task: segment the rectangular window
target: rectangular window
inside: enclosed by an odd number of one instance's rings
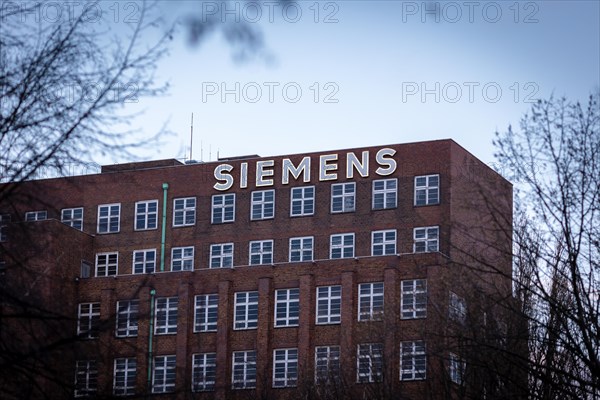
[[[173,334],[177,333],[178,302],[178,297],[171,297],[169,298],[157,298],[155,301],[156,316],[155,314],[155,334]]]
[[[95,360],[80,360],[76,362],[75,371],[75,385],[74,396],[77,397],[92,396],[96,394],[97,390],[97,386],[98,372],[97,365]]]
[[[158,212],[158,200],[152,200],[150,201],[141,201],[135,203],[135,230],[149,230],[157,228]]]
[[[199,295],[195,296],[195,309],[194,332],[204,332],[215,331],[217,330],[218,310],[218,303],[219,299],[218,294],[208,294],[204,295]]]
[[[427,283],[426,279],[418,279],[416,280],[406,280],[401,282],[401,318],[404,319],[425,318],[427,313]]]
[[[316,288],[316,296],[317,300],[316,305],[316,324],[335,324],[341,322],[341,286],[338,285],[334,286],[325,286]]]
[[[47,211],[34,211],[30,212],[26,212],[25,217],[25,221],[35,221],[46,220],[47,218]]]
[[[330,259],[350,258],[354,258],[354,233],[348,233],[344,234],[335,234],[330,236]]]
[[[408,341],[404,342],[401,342],[400,351],[401,349],[400,362],[400,380],[406,381],[411,380],[422,380],[426,378],[426,350],[424,341]]]
[[[296,387],[298,376],[298,350],[294,348],[295,349],[275,349],[273,353],[273,388],[290,387]]]
[[[414,228],[413,232],[414,236],[414,245],[413,249],[414,253],[431,252],[435,252],[439,251],[439,229],[436,225],[432,227],[426,227]]]
[[[222,244],[212,244],[210,247],[210,268],[229,268],[233,266],[233,259],[234,243],[224,243]]]
[[[0,214],[0,242],[4,242],[8,240],[8,225],[11,221],[11,215],[9,214]]]
[[[450,292],[449,303],[449,315],[450,319],[461,323],[465,323],[467,311],[466,301],[464,298],[459,296],[453,292]]]
[[[138,333],[139,299],[132,300],[118,301],[116,307],[116,337],[135,337]]]
[[[219,224],[223,223],[234,222],[235,218],[235,193],[230,194],[214,195],[212,197],[212,213],[211,220],[212,224]]]
[[[320,384],[335,383],[339,382],[340,376],[340,346],[320,346],[315,348],[315,383]]]
[[[83,207],[77,208],[69,208],[61,210],[61,222],[67,225],[79,230],[83,230]]]
[[[153,366],[152,393],[166,393],[175,391],[176,367],[176,355],[169,355],[167,356],[160,356],[154,357]]]
[[[77,333],[79,337],[91,339],[98,338],[100,321],[100,303],[82,303],[78,305],[78,316]]]
[[[118,252],[112,253],[100,253],[96,255],[96,277],[116,276],[118,271]]]
[[[171,265],[171,271],[192,271],[194,263],[194,249],[193,245],[188,247],[178,247],[172,248]]]
[[[331,213],[338,213],[351,212],[355,211],[355,182],[346,183],[334,184],[331,185]]]
[[[298,326],[299,318],[299,290],[297,287],[292,289],[281,289],[275,291],[275,327]]]
[[[258,292],[253,291],[251,292],[241,292],[235,293],[235,307],[234,330],[253,329],[257,328],[258,312]]]
[[[385,179],[381,180],[374,180],[372,188],[372,209],[375,210],[395,208],[397,207],[397,179]]]
[[[120,396],[131,395],[135,394],[136,380],[136,373],[137,363],[135,358],[119,358],[114,360],[113,395]]]
[[[232,389],[244,389],[255,388],[256,384],[256,351],[237,351],[232,353]]]
[[[372,231],[372,256],[392,255],[396,255],[396,230],[385,230],[381,231]]]
[[[451,381],[459,385],[463,384],[466,367],[466,364],[458,355],[451,353],[449,355],[449,374]]]
[[[299,216],[306,216],[314,214],[315,198],[315,190],[314,186],[310,186],[306,187],[299,187],[291,188],[291,197],[290,216],[294,217]]]
[[[414,196],[414,204],[417,206],[424,205],[428,205],[439,204],[439,175],[416,176],[414,182],[415,187]]]
[[[383,345],[379,343],[374,343],[372,344],[359,344],[357,347],[357,382],[362,383],[381,382],[383,377]]]
[[[150,249],[148,250],[137,250],[133,252],[133,274],[147,274],[155,272],[156,258],[156,249]]]
[[[252,265],[270,264],[273,263],[273,240],[265,240],[261,241],[251,241],[249,244],[249,264]]]
[[[378,320],[382,317],[384,309],[384,285],[382,281],[377,283],[364,283],[359,285],[359,294],[358,317],[358,321]]]
[[[196,197],[190,197],[188,198],[179,198],[173,200],[173,227],[187,226],[195,225],[196,213]]]
[[[296,238],[290,238],[289,245],[289,262],[304,262],[313,260],[313,247],[314,237],[298,237]]]
[[[120,231],[120,203],[118,204],[107,204],[98,206],[98,216],[97,233],[103,234],[104,233],[115,233]]]
[[[251,220],[258,220],[274,218],[275,192],[274,190],[266,190],[264,191],[256,191],[252,192],[251,197]]]
[[[193,354],[192,365],[192,389],[194,392],[207,391],[212,391],[215,389],[216,373],[216,353],[204,353],[200,354]]]

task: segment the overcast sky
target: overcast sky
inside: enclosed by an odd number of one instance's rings
[[[263,1],[260,15],[255,3],[231,2],[228,10],[219,2],[190,1],[160,3],[168,20],[181,20],[204,12],[216,16],[224,23],[235,23],[236,18],[262,31],[265,46],[257,56],[243,63],[235,61],[235,50],[217,33],[193,47],[189,43],[183,26],[175,36],[170,54],[158,67],[158,78],[169,80],[171,88],[168,96],[133,105],[146,110],[146,114],[131,123],[152,134],[166,121],[173,133],[157,154],[149,153],[140,157],[189,158],[190,116],[194,113],[193,159],[208,161],[221,157],[251,154],[263,156],[447,138],[452,138],[485,162],[493,162],[493,133],[515,124],[535,99],[555,95],[584,100],[600,81],[600,6],[598,1],[459,1],[455,2],[361,1],[299,2],[284,6]]]

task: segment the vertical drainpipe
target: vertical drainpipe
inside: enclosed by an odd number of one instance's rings
[[[147,390],[151,392],[152,380],[152,373],[153,351],[153,342],[154,320],[154,314],[155,312],[154,307],[156,290],[151,288],[150,293],[150,308],[149,331],[148,349],[147,372]]]
[[[160,271],[164,273],[165,254],[166,232],[166,223],[167,215],[166,217],[167,209],[167,192],[169,187],[168,183],[163,183],[162,187],[163,189],[163,203],[162,222],[161,245],[161,250]]]

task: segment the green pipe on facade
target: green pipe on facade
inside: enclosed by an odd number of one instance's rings
[[[164,273],[165,259],[165,252],[166,236],[167,202],[167,192],[169,187],[168,183],[163,183],[162,187],[163,189],[163,203],[162,222],[161,245],[161,250],[160,271]]]
[[[153,349],[153,342],[154,320],[154,308],[155,296],[156,292],[155,289],[150,289],[150,308],[149,331],[148,349],[147,372],[147,385],[148,391],[151,391],[152,379],[152,371]]]

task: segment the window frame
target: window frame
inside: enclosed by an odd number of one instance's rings
[[[233,268],[234,249],[234,245],[233,241],[228,243],[215,243],[210,245],[209,266],[210,269],[223,268]],[[230,252],[225,252],[225,247],[230,247]],[[215,254],[215,250],[219,249],[219,254]],[[219,266],[213,265],[216,260]]]
[[[47,210],[39,210],[37,211],[29,211],[25,213],[25,218],[23,219],[27,222],[40,221],[49,219],[48,218],[48,214]]]
[[[314,236],[306,236],[302,237],[291,237],[289,240],[289,263],[304,262],[309,262],[313,261],[314,257]],[[299,241],[300,248],[294,248],[294,242]],[[297,252],[299,259],[295,259],[294,254]],[[306,241],[311,242],[306,248]]]
[[[134,206],[134,231],[139,231],[154,230],[158,229],[158,210],[159,204],[158,200],[145,200],[136,202]],[[150,226],[151,216],[154,215],[154,227]],[[143,223],[143,227],[139,227],[138,223],[141,216]],[[155,211],[149,211],[149,208],[153,203],[155,207]],[[145,210],[141,211],[137,208],[142,205],[144,205],[144,209]]]
[[[113,365],[113,395],[118,396],[126,396],[135,394],[137,374],[137,361],[135,357],[128,358],[115,358]],[[123,373],[123,379],[118,378],[119,373]],[[122,381],[122,384],[118,385],[118,381]]]
[[[247,291],[243,292],[234,292],[234,307],[233,330],[246,330],[257,329],[258,325],[258,310],[259,296],[258,291]]]
[[[440,238],[440,230],[439,226],[428,226],[426,227],[417,227],[413,228],[413,253],[422,253],[439,252]],[[430,238],[430,231],[435,231],[435,237]],[[430,243],[435,243],[434,249],[430,249]],[[424,246],[423,250],[416,250],[418,246],[420,249],[420,245]],[[423,231],[423,237],[416,237],[421,236],[420,231]]]
[[[77,360],[75,364],[74,398],[93,396],[98,390],[97,386],[98,372],[97,364],[96,360]],[[85,378],[85,382],[82,389],[79,388],[80,379],[79,378],[82,374]]]
[[[270,219],[274,219],[275,215],[275,200],[276,194],[274,189],[270,189],[266,190],[252,191],[250,196],[251,200],[250,211],[250,220],[253,221],[265,220]],[[266,199],[270,194],[271,200]]]
[[[118,276],[118,260],[119,252],[104,252],[102,253],[96,253],[95,272],[95,277],[101,277]],[[106,256],[106,262],[100,265],[100,259]],[[100,268],[105,270],[105,274],[99,274]],[[114,268],[114,273],[111,273],[113,266]],[[114,261],[112,261],[111,257],[114,257]]]
[[[410,381],[425,380],[427,375],[427,354],[426,343],[421,340],[415,340],[411,341],[404,341],[400,342],[400,381]],[[403,368],[404,361],[410,361],[411,369]],[[416,367],[418,360],[422,365],[422,369]],[[405,345],[408,349],[408,351],[405,350]]]
[[[381,382],[383,379],[383,343],[363,343],[357,345],[356,362],[356,383],[370,383]],[[367,363],[368,373],[360,372],[365,367],[364,363]],[[368,352],[364,352],[365,348]]]
[[[372,185],[372,210],[381,210],[392,209],[397,208],[398,200],[398,178],[389,178],[387,179],[383,179],[373,180]],[[376,201],[380,196],[383,204],[381,207],[377,207]],[[389,197],[393,197],[393,205],[388,205]],[[377,184],[381,183],[383,184],[383,188],[376,188]],[[388,188],[388,184],[392,183],[393,181],[394,187],[392,188]]]
[[[218,294],[201,294],[194,297],[194,326],[193,333],[208,332],[217,332],[219,296]]]
[[[172,297],[160,297],[155,299],[154,333],[156,335],[162,335],[177,334],[178,323],[178,299],[177,295]]]
[[[207,353],[198,353],[192,354],[192,392],[207,392],[215,390],[216,380],[216,353],[212,352]]]
[[[357,321],[374,321],[383,319],[384,307],[384,282],[369,282],[367,283],[360,283],[358,286],[358,300]],[[375,292],[375,286],[382,288],[380,292]],[[363,293],[363,289],[368,287],[369,289],[368,293]],[[363,310],[367,307],[367,311]]]
[[[331,214],[345,213],[354,212],[356,211],[356,182],[344,182],[342,183],[336,183],[331,185],[331,203],[330,210]],[[335,190],[339,187],[343,188],[342,189],[340,194],[335,194]],[[341,204],[338,209],[337,204],[337,199],[341,199]],[[347,204],[349,198],[351,201],[351,205]],[[353,189],[350,191],[346,190],[350,187]]]
[[[427,279],[418,279],[402,280],[400,284],[401,286],[401,294],[400,296],[401,302],[400,306],[401,310],[401,319],[405,320],[412,319],[419,319],[427,317],[428,293]]]
[[[298,348],[287,348],[283,349],[273,349],[273,372],[272,387],[277,388],[296,387],[298,380]]]
[[[211,224],[220,224],[231,223],[235,222],[236,194],[234,193],[225,193],[221,194],[216,194],[212,196],[211,203]],[[216,199],[221,199],[221,204],[216,204]],[[232,217],[226,218],[228,214],[228,210]],[[233,204],[227,204],[229,200]],[[216,210],[221,210],[218,214]],[[219,213],[220,214],[219,218],[216,218]]]
[[[78,304],[77,333],[78,337],[85,339],[96,339],[99,337],[99,333],[101,310],[101,306],[100,302],[87,302]]]
[[[11,214],[7,213],[0,213],[0,242],[7,242],[8,240],[8,227],[12,220],[12,218]]]
[[[380,230],[371,232],[371,256],[378,256],[397,255],[397,229],[390,229],[388,230]],[[393,239],[388,238],[389,234],[393,234]],[[376,236],[378,236],[381,235],[381,239],[376,240]],[[380,252],[375,250],[378,249],[381,248]],[[389,246],[393,246],[390,250]]]
[[[450,380],[454,383],[461,386],[464,382],[466,369],[466,362],[460,357],[454,353],[449,353],[448,366],[448,371]]]
[[[257,357],[256,350],[244,350],[240,351],[232,351],[232,381],[231,379],[232,389],[252,389],[256,387],[256,378],[257,362],[256,364]],[[236,361],[236,356],[244,356],[241,361]],[[241,375],[242,379],[236,379],[236,372],[238,373],[237,376]]]
[[[176,355],[163,355],[159,356],[154,356],[152,363],[152,393],[171,393],[175,391],[176,377]],[[162,383],[156,383],[159,377],[157,376],[160,371]],[[158,366],[159,360],[162,365]]]
[[[300,306],[299,297],[300,295],[299,288],[290,288],[286,289],[278,289],[274,291],[274,328],[294,327],[299,325],[299,316]],[[282,295],[280,299],[280,295]]]
[[[67,208],[61,209],[61,223],[79,230],[83,232],[83,227],[84,207],[74,207],[72,208]],[[75,217],[74,214],[80,210],[81,216],[79,217]],[[67,218],[65,216],[65,212],[67,212],[71,215]]]
[[[174,198],[173,201],[172,227],[175,228],[179,227],[194,226],[196,222],[196,213],[197,201],[196,197],[183,197],[181,198]],[[178,202],[183,202],[181,207],[178,206]],[[178,223],[177,221],[180,216],[182,222]],[[188,205],[189,201],[193,202],[193,205]],[[191,218],[191,222],[187,221]]]
[[[139,250],[134,250],[132,254],[132,275],[150,274],[154,274],[156,271],[156,258],[157,253],[156,249],[143,249]],[[135,257],[142,254],[142,259],[138,261]],[[152,254],[152,259],[151,261],[147,255]],[[142,272],[138,272],[138,267],[142,268]],[[151,264],[151,270],[148,269]]]
[[[440,204],[440,174],[430,174],[428,175],[422,175],[414,177],[414,197],[413,206],[421,206],[436,205]],[[419,198],[419,193],[424,191],[425,195],[425,199],[422,203]],[[419,179],[425,179],[425,185],[418,185],[417,183]],[[430,184],[430,182],[433,178],[437,178],[437,184]],[[430,200],[431,193],[435,193],[436,200]]]
[[[183,246],[181,247],[173,247],[171,250],[171,272],[175,272],[194,271],[195,246]],[[176,252],[182,254],[176,258]],[[191,254],[188,253],[191,251]],[[179,265],[178,267],[175,265]]]
[[[315,346],[315,384],[326,384],[339,381],[341,376],[340,353],[341,355],[340,346],[338,345],[332,345],[328,346]],[[322,350],[326,348],[326,356],[319,355],[319,350]],[[323,380],[322,371],[326,371],[326,375]],[[336,350],[337,356],[335,353]]]
[[[355,233],[340,233],[336,234],[330,234],[330,259],[340,259],[355,258]],[[346,244],[346,240],[350,236],[352,244]],[[338,239],[340,239],[340,243],[338,245],[333,243]],[[351,249],[351,254],[346,254],[347,249]],[[339,250],[339,256],[334,257],[334,253],[337,253]]]
[[[341,324],[341,313],[342,291],[342,285],[331,285],[329,286],[316,286],[316,291],[315,304],[316,308],[315,315],[315,324],[320,325]],[[335,288],[337,294],[333,292]],[[318,310],[321,308],[322,311]]]
[[[315,204],[316,194],[315,185],[307,186],[294,187],[290,188],[290,217],[294,217],[311,216],[315,214]],[[312,195],[307,195],[305,191],[312,190]],[[295,192],[299,192],[300,196],[296,198],[294,196]],[[299,212],[295,212],[293,211],[299,207]],[[310,211],[305,210],[310,207]]]
[[[139,314],[139,299],[133,299],[129,300],[120,300],[116,302],[115,327],[115,337],[119,338],[132,337],[137,337],[139,328],[138,324]]]
[[[121,203],[111,203],[109,204],[102,204],[98,205],[97,212],[97,234],[105,234],[120,233],[120,221],[121,207]],[[100,221],[106,219],[106,230],[102,230],[101,227],[103,223]],[[107,208],[108,215],[102,217],[102,209]],[[117,207],[117,215],[112,215],[113,207]],[[116,230],[112,230],[113,218],[116,222]]]
[[[259,265],[267,265],[274,264],[274,239],[267,239],[265,240],[255,240],[249,242],[249,254],[248,265],[252,266]],[[258,245],[259,249],[253,249],[253,247]],[[258,262],[256,262],[256,257],[258,257]],[[265,251],[265,247],[267,248]]]
[[[466,299],[452,291],[449,291],[449,301],[448,306],[449,318],[454,321],[461,323],[465,323],[467,315],[467,306]]]

